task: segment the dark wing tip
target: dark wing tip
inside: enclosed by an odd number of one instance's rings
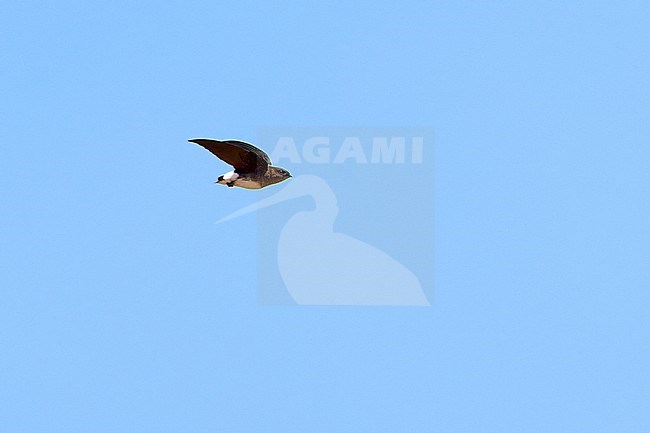
[[[208,138],[192,138],[187,141],[198,145],[206,149],[211,151],[210,147],[216,144],[218,144],[222,142],[221,140],[212,139]]]

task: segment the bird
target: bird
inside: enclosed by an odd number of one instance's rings
[[[236,186],[247,189],[260,189],[286,180],[292,176],[285,168],[273,166],[269,157],[265,152],[251,144],[243,141],[230,139],[226,140],[221,140],[201,138],[187,140],[201,146],[225,162],[233,166],[233,170],[219,177],[216,183],[232,187]]]

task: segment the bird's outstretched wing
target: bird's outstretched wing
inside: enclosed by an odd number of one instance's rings
[[[222,141],[210,139],[191,139],[187,141],[200,145],[225,162],[233,166],[236,172],[240,174],[258,172],[265,172],[271,163],[270,159],[266,153],[254,146],[245,142],[234,140],[226,140]]]

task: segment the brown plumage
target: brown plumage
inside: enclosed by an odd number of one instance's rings
[[[281,182],[291,177],[290,173],[285,169],[271,165],[271,160],[265,152],[249,143],[236,140],[192,139],[187,141],[200,145],[225,162],[233,166],[234,170],[219,177],[216,183],[223,184],[229,187],[237,186],[248,189],[259,189],[269,185]]]

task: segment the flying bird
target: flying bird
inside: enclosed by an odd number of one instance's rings
[[[271,160],[265,152],[249,143],[236,140],[192,139],[187,141],[200,145],[225,162],[233,166],[233,170],[219,177],[216,183],[232,187],[236,186],[247,189],[260,189],[283,181],[291,177],[290,173],[283,168],[271,165]]]

